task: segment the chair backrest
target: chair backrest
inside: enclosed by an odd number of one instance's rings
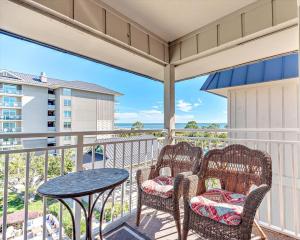
[[[219,179],[223,189],[233,192],[244,194],[248,193],[252,185],[258,186],[262,184],[266,184],[271,188],[272,176],[271,157],[266,153],[258,150],[254,150],[242,145],[234,144],[222,149],[217,149],[211,150],[204,156],[198,176],[205,181],[201,183],[204,185],[206,179],[213,178]]]
[[[180,172],[192,171],[195,175],[199,171],[200,167],[200,163],[202,160],[203,152],[200,147],[195,147],[186,142],[181,142],[174,145],[167,145],[163,147],[159,155],[155,170],[155,175],[159,175],[159,172],[161,168],[169,167],[171,169],[171,173],[172,177],[176,177]]]

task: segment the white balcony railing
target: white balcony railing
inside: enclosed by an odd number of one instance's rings
[[[49,116],[47,117],[48,121],[55,121],[56,120],[56,116]]]
[[[32,134],[10,134],[10,138],[20,138],[24,140],[32,140],[35,138],[72,136],[77,139],[77,143],[72,145],[6,150],[0,151],[1,174],[3,177],[3,188],[2,235],[2,239],[30,239],[36,237],[40,239],[70,239],[71,235],[70,231],[71,227],[67,221],[60,221],[61,217],[67,218],[69,215],[57,202],[39,198],[36,192],[38,186],[49,179],[62,174],[83,169],[114,167],[121,168],[128,170],[130,176],[127,182],[115,190],[106,205],[104,220],[107,226],[119,219],[133,213],[136,206],[137,196],[135,174],[137,169],[153,164],[162,146],[162,139],[153,136],[150,131],[103,131],[101,132],[80,132]],[[17,225],[13,225],[18,235],[12,237],[8,235],[12,231],[7,231],[8,227],[12,226],[10,214],[15,214],[17,213],[22,216],[20,221]],[[14,209],[14,205],[11,200],[17,198],[24,202],[24,209]],[[49,230],[47,218],[50,216],[58,226]],[[14,171],[10,166],[13,165],[20,169],[19,173]],[[94,219],[95,232],[97,230],[98,220]],[[102,198],[96,208],[96,213],[104,198]],[[41,212],[35,218],[31,219],[35,212]],[[0,134],[0,138],[6,138],[7,134]],[[93,135],[96,141],[91,142],[90,140]],[[96,140],[96,135],[101,138],[100,140]],[[13,209],[16,213],[11,213]],[[40,232],[35,231],[40,228]]]
[[[22,120],[22,116],[20,115],[0,115],[0,120],[14,120],[12,121]]]
[[[22,128],[20,127],[15,127],[13,128],[2,128],[1,127],[0,132],[5,133],[15,133],[22,132]]]
[[[48,110],[55,110],[56,106],[55,108],[55,105],[48,104]]]
[[[22,90],[18,90],[8,89],[2,89],[1,87],[0,92],[0,94],[15,95],[22,95]]]
[[[48,99],[55,100],[56,97],[55,94],[48,94]]]
[[[273,173],[272,188],[263,201],[257,213],[257,219],[260,224],[265,227],[294,237],[300,238],[300,209],[299,205],[300,199],[300,129],[277,129],[272,129],[178,129],[173,132],[175,142],[184,141],[190,142],[203,148],[205,152],[215,148],[222,148],[230,144],[242,144],[254,149],[258,149],[270,153],[272,160],[272,169]]]
[[[48,127],[48,131],[51,132],[55,132],[56,131],[56,127]]]
[[[1,101],[0,103],[0,107],[13,108],[20,108],[22,107],[22,103],[20,102],[7,102]]]
[[[47,216],[54,216],[58,223],[56,234],[62,239],[71,237],[70,226],[66,221],[60,222],[61,217],[67,217],[68,213],[56,202],[36,197],[36,189],[43,181],[68,172],[94,168],[117,167],[127,169],[130,176],[128,181],[114,191],[106,206],[104,219],[107,229],[116,221],[126,221],[126,217],[135,212],[137,192],[135,178],[135,170],[154,164],[159,152],[164,143],[164,133],[160,130],[142,131],[112,131],[90,132],[70,132],[26,134],[0,134],[0,138],[15,138],[28,139],[48,137],[62,138],[66,136],[71,136],[78,141],[74,144],[49,147],[43,147],[0,151],[0,161],[3,165],[0,169],[3,180],[3,239],[8,238],[6,230],[9,225],[8,209],[13,209],[8,199],[12,199],[14,193],[24,200],[23,221],[20,227],[20,231],[27,234],[27,240],[32,234],[30,224],[41,224],[41,237],[51,239],[51,235],[47,229]],[[190,130],[185,129],[173,131],[172,135],[175,141],[187,141],[202,147],[205,152],[214,148],[220,148],[233,143],[243,144],[250,147],[266,151],[271,154],[273,162],[273,184],[271,192],[266,196],[257,214],[258,221],[263,226],[289,235],[293,237],[300,238],[300,209],[298,205],[300,198],[300,177],[299,160],[300,152],[299,129],[210,129]],[[35,206],[41,206],[42,217],[29,220]],[[16,174],[10,166],[15,166],[14,162],[20,164],[24,175]],[[91,137],[97,137],[101,140],[90,141]],[[98,221],[94,218],[95,234]]]

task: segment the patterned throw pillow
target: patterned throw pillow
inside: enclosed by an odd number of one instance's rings
[[[167,198],[172,197],[173,192],[174,178],[169,176],[159,176],[155,178],[144,182],[143,182],[141,187],[144,192],[149,194],[159,196],[163,198]]]
[[[241,194],[235,193],[220,189],[212,189],[199,196],[193,197],[190,202],[191,209],[197,214],[204,216],[216,221],[229,225],[236,225],[240,224],[241,220],[241,215],[243,211],[243,205],[247,196]]]

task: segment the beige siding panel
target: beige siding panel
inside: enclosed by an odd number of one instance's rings
[[[74,5],[75,3],[74,10],[74,19],[86,25],[102,32],[106,31],[105,30],[105,16],[104,9],[99,6],[94,0],[75,0]]]
[[[219,32],[219,36],[220,44],[222,44],[239,38],[242,37],[242,30],[241,19],[241,15],[236,15],[232,17],[231,17],[228,19],[226,19],[222,22],[220,22]]]
[[[274,23],[275,25],[297,17],[297,1],[295,0],[274,0],[273,4],[274,14]]]
[[[129,28],[128,23],[122,20],[122,19],[115,15],[107,11],[106,16],[107,34],[127,44],[129,44]]]
[[[179,60],[180,60],[180,44],[176,44],[170,47],[170,61],[173,62]]]
[[[261,5],[256,8],[249,11],[245,13],[245,27],[244,25],[245,31],[245,35],[248,35],[256,32],[269,27],[272,27],[272,7],[271,2],[264,3],[266,4]]]
[[[181,43],[181,54],[182,58],[185,58],[190,56],[193,55],[197,54],[197,40],[196,36],[194,36],[185,40]]]
[[[131,45],[136,48],[146,53],[148,53],[148,38],[147,34],[135,27],[131,25]]]
[[[200,33],[199,32],[198,39],[198,52],[201,52],[217,46],[217,26],[214,26],[209,29]]]
[[[155,57],[161,60],[164,60],[164,45],[162,43],[155,39],[150,37],[150,54]]]
[[[73,0],[38,0],[34,0],[34,1],[39,3],[49,8],[62,14],[71,18],[73,18]]]

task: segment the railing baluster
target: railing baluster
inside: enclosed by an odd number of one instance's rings
[[[115,191],[113,191],[112,196],[112,200],[111,215],[111,220],[113,223],[114,219],[114,213],[115,197]],[[116,164],[116,149],[117,143],[114,144],[113,153],[113,168],[115,168]],[[118,190],[118,188],[115,189]]]
[[[152,138],[151,145],[151,167],[153,165],[154,157],[154,141]]]
[[[82,162],[83,160],[83,155],[84,145],[83,147],[84,141],[84,135],[82,134],[78,134],[77,137],[76,156],[76,172],[79,171],[81,171],[83,166]],[[75,222],[76,234],[75,238],[78,239],[80,239],[80,232],[81,212],[81,208],[78,203],[77,204],[74,200],[75,214]]]
[[[279,142],[278,145],[278,154],[279,172],[279,192],[278,190],[279,198],[279,206],[280,224],[281,230],[284,231],[284,205],[284,201],[283,196],[284,198],[283,191],[283,181],[282,177],[283,171],[283,163],[282,161],[280,148],[281,144]]]
[[[43,197],[43,239],[46,239],[47,234],[46,223],[47,207],[47,198]],[[47,149],[45,153],[44,171],[44,179],[45,177],[44,181],[47,182],[48,178],[48,159],[49,153]]]
[[[295,209],[294,210],[294,219],[295,235],[298,236],[299,219],[299,209],[297,193],[297,179],[296,181],[298,170],[296,157],[295,159],[295,145],[293,144],[291,144],[292,148],[292,175],[293,181],[292,185],[293,197],[293,204]]]
[[[62,232],[63,234],[62,230],[63,216],[63,207],[62,203],[58,204],[60,205],[59,214],[59,239],[61,240],[62,238]],[[64,175],[64,155],[65,153],[63,148],[61,151],[61,159],[60,174],[61,176]]]
[[[95,167],[95,147],[93,144],[92,149],[92,169],[96,168]]]
[[[140,147],[141,149],[140,145],[141,141],[139,139],[138,144],[138,167],[140,164]]]
[[[145,165],[147,168],[148,156],[148,152],[147,149],[148,151],[147,146],[147,140],[145,140]]]
[[[7,216],[8,198],[8,188],[9,166],[9,154],[5,154],[4,165],[4,180],[3,203],[3,214],[2,231],[2,239],[5,240],[6,240],[7,221]]]
[[[125,195],[124,191],[124,187],[126,183],[126,182],[122,184],[121,189],[121,217],[123,217],[124,213],[124,193]],[[122,148],[122,169],[124,169],[125,163],[125,144],[123,141]]]
[[[25,188],[24,205],[24,230],[23,234],[24,240],[27,240],[27,236],[28,222],[28,210],[29,190],[29,183],[30,159],[30,152],[27,152],[26,156],[26,160],[25,177]]]
[[[129,198],[130,196],[129,201],[129,211],[131,215],[132,212],[132,171],[133,167],[132,169],[133,159],[133,142],[131,142],[131,147],[130,162],[130,187]]]

